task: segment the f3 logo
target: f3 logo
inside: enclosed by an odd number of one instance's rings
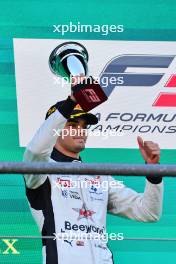
[[[100,80],[100,84],[103,83],[103,77],[110,78],[112,76],[116,76],[116,78],[123,77],[123,84],[119,84],[119,86],[142,86],[149,87],[157,85],[162,79],[169,68],[175,57],[174,55],[122,55],[112,59],[105,67],[101,75]],[[165,92],[161,92],[155,100],[152,105],[156,107],[176,107],[176,93]],[[176,74],[171,74],[170,76],[164,85],[164,87],[171,88],[176,87]],[[108,97],[111,94],[116,85],[112,84],[109,80],[109,86],[103,90]]]
[[[89,102],[92,102],[96,103],[101,101],[97,94],[96,93],[93,89],[89,88],[90,89],[84,89],[82,92],[86,98],[87,98]]]

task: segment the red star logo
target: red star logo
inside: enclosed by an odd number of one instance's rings
[[[83,218],[87,218],[88,220],[88,218],[92,220],[93,221],[94,221],[92,217],[93,214],[95,214],[95,212],[90,210],[87,208],[85,203],[84,202],[82,208],[72,208],[73,210],[79,213],[78,219],[76,220],[79,220]]]

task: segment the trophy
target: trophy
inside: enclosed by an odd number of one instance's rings
[[[94,80],[92,76],[88,76],[88,60],[89,58],[88,53],[85,47],[79,43],[75,42],[65,42],[55,48],[51,53],[49,59],[49,66],[52,72],[59,77],[63,77],[70,81],[72,77],[78,77],[85,76],[85,79],[72,87],[73,95],[77,101],[77,103],[81,106],[84,111],[89,111],[97,106],[107,100],[107,97],[100,85],[96,80]]]

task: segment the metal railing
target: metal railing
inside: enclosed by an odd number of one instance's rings
[[[148,176],[152,175],[154,177],[160,176],[165,177],[176,177],[176,165],[164,164],[163,165],[157,164],[131,164],[109,163],[90,163],[68,162],[56,162],[58,163],[52,162],[0,162],[0,174],[60,174],[83,175],[87,174],[92,175],[104,175],[137,176]]]

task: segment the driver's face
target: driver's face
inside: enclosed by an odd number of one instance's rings
[[[78,153],[84,149],[87,138],[87,124],[85,120],[80,118],[73,121],[67,121],[61,135],[58,138],[58,142],[61,146],[67,150],[72,151],[70,152]]]

